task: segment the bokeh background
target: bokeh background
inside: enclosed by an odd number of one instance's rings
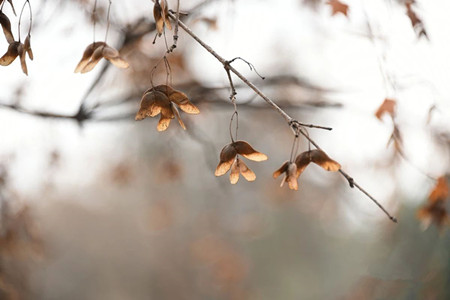
[[[94,1],[30,0],[33,14],[32,44],[35,60],[28,62],[29,77],[22,74],[19,61],[0,69],[0,196],[1,202],[0,299],[450,299],[450,237],[446,224],[426,223],[417,212],[426,205],[437,178],[449,174],[450,118],[450,58],[449,1],[413,1],[412,6],[427,35],[412,26],[404,0],[369,1],[343,0],[348,6],[347,15],[333,12],[333,7],[322,0],[239,0],[181,1],[182,20],[206,43],[228,60],[239,56],[253,64],[264,80],[239,59],[232,64],[292,116],[302,122],[332,127],[332,132],[308,128],[308,134],[364,188],[400,221],[395,225],[362,193],[350,187],[344,177],[311,164],[299,179],[299,191],[290,191],[271,175],[290,155],[294,135],[283,119],[234,76],[239,114],[239,137],[270,157],[263,163],[247,162],[257,175],[256,182],[241,181],[231,186],[227,175],[217,178],[213,175],[222,147],[230,142],[229,123],[234,107],[229,101],[230,88],[223,66],[181,30],[177,48],[169,57],[172,85],[186,93],[202,112],[198,115],[181,114],[188,129],[184,132],[174,120],[166,132],[156,132],[157,119],[134,121],[142,93],[152,85],[150,73],[165,54],[165,41],[172,45],[172,31],[156,40],[151,0],[112,1],[108,43],[118,49],[131,67],[122,71],[103,61],[91,72],[83,75],[72,73],[88,43],[105,38],[108,1],[99,1],[93,17]],[[396,101],[395,115],[374,116],[386,97]],[[166,70],[160,62],[153,77],[154,85],[166,83]],[[6,0],[2,10],[11,20],[16,37],[18,21]],[[28,31],[29,17],[26,6],[22,18],[22,36]],[[300,139],[299,152],[309,149],[308,141]],[[19,16],[23,2],[12,1]],[[0,37],[0,50],[6,52],[7,42]],[[173,10],[177,1],[168,1]]]

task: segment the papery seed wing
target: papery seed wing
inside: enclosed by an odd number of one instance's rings
[[[129,63],[121,57],[119,55],[118,57],[112,58],[105,58],[108,60],[115,66],[119,68],[125,69],[129,67]]]
[[[231,184],[235,184],[238,182],[240,174],[239,161],[240,160],[236,160],[238,159],[234,160],[231,166],[230,179],[229,177],[230,181]]]
[[[306,151],[298,155],[295,160],[296,168],[297,166],[296,177],[298,178],[311,161],[311,158],[310,151]]]
[[[170,102],[166,103],[164,103],[161,107],[161,114],[166,118],[174,119],[175,118],[175,114],[173,110]]]
[[[166,117],[173,119],[173,114],[171,117],[172,112],[167,110],[170,110],[170,102],[165,94],[162,93],[157,91],[153,91],[148,94],[154,99],[154,101],[149,116],[153,117],[159,114],[159,113],[163,113],[163,108],[165,108],[164,112]]]
[[[28,77],[28,71],[26,63],[26,52],[23,44],[19,45],[18,49],[21,65],[22,70]]]
[[[168,12],[168,6],[166,1],[165,0],[161,0],[161,7],[163,12],[162,16],[164,20],[165,24],[169,30],[172,30],[172,28],[169,17]]]
[[[19,53],[18,52],[18,47],[22,44],[18,42],[13,42],[15,43],[10,44],[7,51],[0,59],[0,65],[5,66],[7,66],[11,64],[17,57]]]
[[[171,119],[166,117],[162,114],[161,115],[161,116],[157,126],[157,130],[161,132],[162,131],[164,131],[169,127]]]
[[[179,105],[180,109],[184,111],[185,113],[192,114],[199,114],[200,112],[198,108],[193,104],[190,102],[187,103]]]
[[[27,52],[30,59],[31,60],[35,59],[34,58],[34,57],[31,47],[31,36],[29,35],[28,34],[24,42],[24,48],[26,52]]]
[[[169,95],[176,91],[171,87],[168,85],[163,84],[152,88],[155,90],[163,93],[168,96],[170,101],[170,99]]]
[[[114,58],[119,56],[119,51],[116,49],[106,44],[105,45],[102,49],[102,53],[103,57],[108,58]]]
[[[233,144],[237,152],[237,153],[242,155],[248,159],[255,161],[262,161],[267,160],[267,156],[264,154],[257,151],[250,146],[251,145],[244,141],[238,141],[234,143]]]
[[[158,1],[155,1],[154,7],[153,10],[154,20],[155,18],[156,29],[158,33],[158,36],[161,36],[163,32],[164,24],[164,20],[162,16],[162,9]]]
[[[289,161],[285,161],[287,162],[284,162],[280,168],[273,173],[273,177],[276,178],[278,177],[287,170],[289,163]]]
[[[326,153],[320,150],[316,149],[315,150],[311,150],[311,158],[312,162],[313,162],[321,167],[326,170],[335,172],[339,170],[341,167],[341,165],[335,161],[330,158]]]
[[[289,188],[294,190],[298,190],[298,184],[296,175],[297,173],[297,167],[295,163],[289,163],[289,165],[286,172],[287,175],[286,180],[288,182]]]
[[[186,130],[186,127],[183,121],[182,120],[178,110],[173,103],[171,103],[172,109],[173,112],[181,127],[185,130]]]
[[[244,162],[239,160],[239,168],[240,172],[247,181],[254,181],[256,178],[256,176],[254,172],[249,168],[248,167]]]
[[[178,105],[184,104],[189,102],[189,100],[186,94],[182,92],[173,90],[171,92],[170,90],[169,98],[170,100]]]
[[[84,68],[82,68],[81,73],[86,73],[92,70],[98,63],[103,57],[103,47],[99,47],[97,48],[96,48],[91,57],[90,61],[86,64]]]
[[[227,144],[222,150],[220,154],[220,161],[215,171],[215,176],[220,176],[224,174],[230,169],[233,162],[237,154],[236,149],[231,145],[233,144]]]
[[[9,19],[4,13],[0,11],[0,23],[1,25],[6,39],[9,44],[14,43],[15,40],[14,39],[11,29],[11,24]]]
[[[286,178],[286,182],[287,182],[290,189],[294,190],[298,190],[298,185],[297,178],[294,176],[287,176]]]
[[[142,120],[144,119],[151,114],[153,104],[155,103],[155,96],[151,93],[147,93],[146,91],[141,99],[140,104],[140,108],[135,117],[135,120]]]

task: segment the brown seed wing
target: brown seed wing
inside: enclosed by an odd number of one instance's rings
[[[178,105],[181,105],[189,102],[189,100],[186,94],[182,92],[173,90],[169,92],[169,98],[170,100]]]
[[[298,190],[298,184],[296,175],[297,173],[297,167],[295,163],[290,163],[287,169],[286,173],[287,175],[286,180],[288,183],[290,189],[294,190]]]
[[[24,48],[26,52],[27,52],[30,59],[31,60],[35,59],[34,58],[34,57],[31,47],[31,41],[30,43],[31,36],[29,35],[28,34],[24,42]]]
[[[290,189],[294,190],[298,190],[298,185],[297,178],[294,176],[287,176],[286,181],[287,182]]]
[[[195,105],[190,102],[187,102],[189,103],[179,105],[180,109],[184,111],[185,113],[192,114],[199,114],[200,112],[198,108]]]
[[[320,166],[324,169],[328,171],[332,171],[334,172],[338,171],[341,167],[340,164],[333,160],[324,152],[320,150],[317,149],[309,151],[311,152],[311,161]]]
[[[171,119],[166,117],[162,114],[161,115],[161,116],[157,126],[157,130],[161,132],[162,131],[164,131],[169,127]]]
[[[172,103],[171,102],[172,110],[181,127],[185,130],[186,130],[186,127],[183,121],[182,120],[178,110],[174,104]]]
[[[19,45],[21,45],[21,43],[17,42],[13,42],[15,43],[10,44],[7,51],[0,59],[0,65],[5,66],[7,66],[11,64],[17,57],[19,53],[18,50]]]
[[[163,32],[164,24],[164,20],[162,16],[162,9],[159,3],[157,2],[155,2],[153,10],[154,20],[155,18],[156,29],[158,33],[159,36],[161,36]]]
[[[257,151],[250,146],[251,145],[244,141],[237,141],[232,144],[236,150],[237,153],[242,155],[248,159],[255,161],[263,161],[268,159],[266,155]]]
[[[125,69],[129,67],[129,63],[121,57],[119,55],[118,57],[112,58],[105,58],[109,61],[115,66],[119,68]]]
[[[21,65],[22,70],[24,73],[24,74],[28,75],[28,71],[26,63],[26,52],[23,44],[21,44],[18,49]]]
[[[89,62],[81,69],[81,73],[86,73],[91,71],[98,63],[103,57],[103,54],[102,47],[99,47],[94,50],[94,51]]]
[[[235,184],[238,182],[240,174],[239,162],[238,160],[234,160],[231,166],[230,179],[229,177],[230,181],[231,184]]]
[[[280,176],[280,175],[286,171],[287,171],[287,169],[289,165],[289,161],[287,161],[283,163],[282,166],[273,173],[273,177],[276,178]]]
[[[298,178],[308,165],[311,161],[310,151],[307,151],[302,153],[297,156],[295,162],[297,169],[296,173],[296,177]]]
[[[249,168],[247,166],[243,161],[239,161],[239,168],[240,172],[247,181],[254,181],[256,178],[256,176],[254,172]]]
[[[164,100],[165,95],[161,93],[154,91],[150,91],[152,92],[146,92],[144,93],[140,103],[140,108],[138,112],[135,117],[135,120],[141,120],[146,118],[147,117],[153,117],[157,115],[161,112],[161,107],[159,103],[162,101],[157,102],[158,97],[159,98],[163,98]]]
[[[215,171],[215,176],[220,176],[224,174],[230,169],[233,162],[237,154],[236,149],[231,145],[233,144],[227,144],[222,150],[220,154],[220,161]]]
[[[1,25],[6,39],[9,44],[14,43],[15,40],[14,39],[11,29],[11,24],[9,19],[4,13],[0,11],[0,23]]]

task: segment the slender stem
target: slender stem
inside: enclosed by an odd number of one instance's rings
[[[23,5],[21,11],[19,18],[18,25],[18,37],[19,43],[21,40],[21,31],[20,29],[21,25],[21,21],[22,17],[26,4],[28,4],[30,17],[30,23],[28,33],[28,35],[30,35],[32,24],[32,12],[31,5],[29,1],[30,0],[26,0]]]
[[[225,68],[227,70],[232,72],[238,77],[258,95],[283,117],[290,127],[293,129],[293,123],[295,127],[298,122],[297,122],[285,112],[274,102],[269,98],[244,76],[234,68],[230,65],[229,61],[226,60],[222,57],[209,46],[187,27],[182,21],[178,20],[179,26],[196,41],[220,62]],[[393,222],[397,223],[397,219],[389,214],[385,208],[372,196],[367,192],[353,180],[354,179],[341,169],[340,168],[339,173],[347,179],[351,187],[356,187],[377,205],[389,218]],[[309,137],[302,129],[298,131],[312,144],[319,150],[323,151],[316,142]],[[169,15],[171,18],[176,20],[175,16],[169,12]]]
[[[108,32],[109,34],[110,22],[110,13],[112,2],[113,1],[109,0],[109,2],[107,14],[107,26],[105,36],[105,43],[107,42]]]
[[[93,24],[93,42],[95,42],[96,22],[96,17],[97,19],[96,15],[97,1],[97,0],[94,1],[94,6],[92,14]]]

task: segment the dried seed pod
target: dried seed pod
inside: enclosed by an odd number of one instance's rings
[[[164,0],[159,0],[161,1],[156,0],[154,6],[153,12],[156,25],[157,33],[158,31],[158,36],[161,36],[164,30],[164,27],[167,27],[170,31],[172,28],[169,18],[167,2]]]
[[[230,183],[237,182],[239,177],[239,173],[243,175],[248,181],[253,181],[256,177],[252,170],[251,170],[237,157],[239,153],[240,154],[249,159],[256,161],[262,161],[267,159],[266,155],[257,151],[250,146],[247,142],[243,141],[236,141],[225,146],[222,150],[220,154],[220,161],[215,171],[215,176],[221,176],[228,172],[234,165],[234,169],[230,174]]]
[[[75,73],[81,72],[82,73],[86,73],[92,70],[98,63],[102,58],[104,58],[109,61],[115,66],[119,68],[128,68],[129,64],[121,57],[118,50],[110,46],[104,42],[94,42],[86,47],[81,59],[75,69]]]

